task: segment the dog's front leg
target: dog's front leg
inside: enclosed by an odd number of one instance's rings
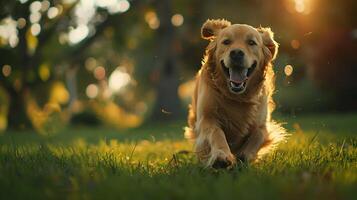
[[[251,161],[255,159],[259,150],[266,140],[268,133],[265,125],[258,127],[256,127],[250,131],[250,134],[246,141],[243,145],[238,155],[238,158],[243,161]]]
[[[199,133],[196,142],[196,151],[201,161],[205,162],[207,166],[211,166],[215,168],[225,168],[233,166],[235,163],[235,157],[231,152],[224,133],[222,130],[214,120],[203,119],[197,128]]]

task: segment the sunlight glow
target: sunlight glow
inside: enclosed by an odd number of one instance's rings
[[[295,7],[296,12],[303,14],[307,14],[310,13],[311,10],[310,6],[311,8],[311,3],[310,1],[312,0],[293,0],[295,5],[294,7]]]
[[[191,100],[193,93],[194,95],[194,90],[196,82],[195,80],[190,80],[188,81],[187,81],[179,85],[178,92],[178,94],[181,99],[190,100]]]
[[[295,7],[296,11],[300,13],[304,12],[305,8],[305,5],[304,0],[295,0]]]
[[[125,72],[125,68],[123,67],[118,67],[117,69],[113,71],[109,78],[109,86],[110,90],[114,92],[118,92],[124,87],[131,81],[131,78],[129,74]]]

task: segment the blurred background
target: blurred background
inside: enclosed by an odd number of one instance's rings
[[[302,114],[335,112],[351,112],[357,110],[357,15],[357,1],[351,0],[269,0],[228,0],[224,1],[212,0],[201,1],[195,0],[51,0],[36,1],[30,0],[0,0],[0,133],[10,129],[33,129],[40,134],[51,135],[68,126],[106,126],[121,129],[133,128],[146,123],[169,121],[184,121],[194,88],[193,77],[199,68],[207,42],[200,38],[200,27],[207,19],[224,18],[234,23],[245,23],[254,26],[271,27],[275,34],[276,41],[280,44],[279,54],[274,67],[277,78],[275,99],[277,103],[277,113],[292,116]]]

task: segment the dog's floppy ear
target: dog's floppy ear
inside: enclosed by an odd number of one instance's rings
[[[222,29],[231,25],[231,22],[228,21],[224,19],[216,19],[214,20],[207,20],[203,25],[201,29],[201,35],[203,39],[211,40],[215,38]]]
[[[274,34],[271,30],[270,28],[263,28],[261,27],[257,29],[258,31],[261,35],[263,41],[264,47],[265,45],[264,52],[265,56],[269,57],[271,59],[269,60],[274,60],[276,57],[278,51],[278,47],[279,45],[274,39]]]

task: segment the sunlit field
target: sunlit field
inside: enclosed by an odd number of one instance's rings
[[[181,121],[165,124],[152,124],[127,131],[112,130],[101,127],[72,127],[52,137],[45,137],[28,132],[13,132],[0,136],[0,199],[44,199],[51,198],[60,199],[67,198],[96,199],[102,198],[123,199],[204,199],[269,199],[273,198],[288,199],[355,199],[357,186],[357,141],[355,124],[357,120],[357,114],[331,115],[315,115],[300,117],[288,117],[278,116],[279,120],[287,122],[285,126],[292,135],[287,143],[281,145],[277,151],[258,163],[249,165],[241,163],[231,171],[223,170],[206,169],[199,164],[192,153],[192,145],[183,138],[182,128],[186,124]]]
[[[196,199],[200,200],[261,199],[357,199],[357,11],[357,0],[324,1],[320,0],[204,0],[0,0],[0,200],[25,199],[140,199],[167,200]],[[271,107],[270,94],[272,94],[276,107],[272,116],[287,129],[290,137],[273,152],[257,162],[251,163],[238,162],[232,169],[215,169],[199,163],[194,152],[193,142],[183,138],[188,113],[194,114],[203,131],[207,130],[211,148],[218,147],[216,153],[250,155],[262,140],[263,120]],[[190,104],[196,112],[187,112]],[[211,161],[219,161],[212,152]],[[221,138],[223,129],[227,141]],[[216,123],[220,126],[204,127]],[[274,88],[269,84],[274,79]],[[201,123],[203,119],[210,123]],[[244,136],[244,141],[238,138]]]

